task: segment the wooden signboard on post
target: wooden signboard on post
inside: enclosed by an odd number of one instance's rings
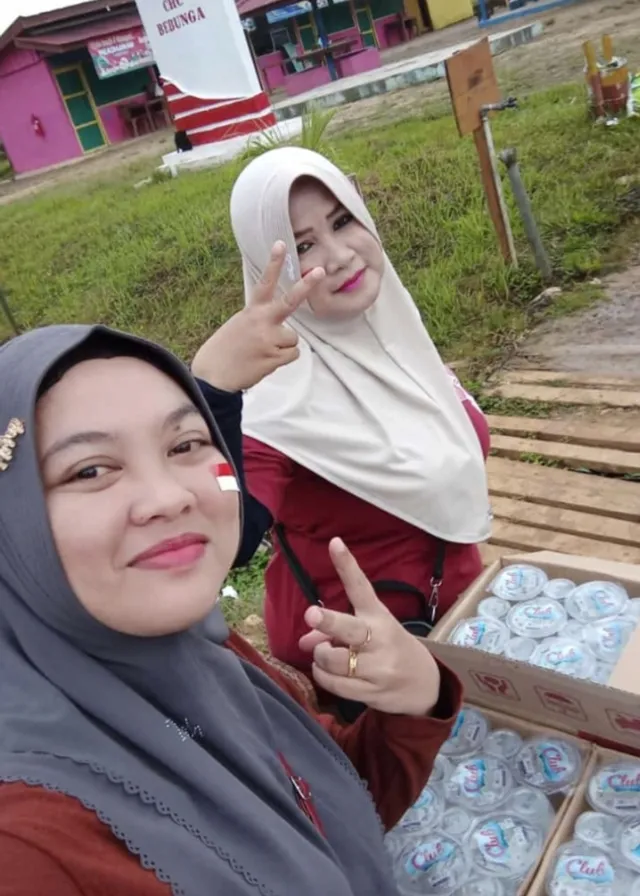
[[[490,150],[483,124],[481,112],[483,106],[498,104],[501,100],[501,95],[495,74],[489,40],[485,39],[455,54],[445,61],[449,89],[458,130],[461,137],[473,134],[479,159],[482,179],[490,213],[498,238],[502,254],[506,261],[513,260],[497,184]]]

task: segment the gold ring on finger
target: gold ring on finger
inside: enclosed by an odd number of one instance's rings
[[[349,648],[348,663],[348,668],[347,677],[351,678],[355,677],[357,672],[358,658],[358,650],[351,647]]]

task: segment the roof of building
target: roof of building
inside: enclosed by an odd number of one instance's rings
[[[46,52],[61,52],[82,45],[88,40],[142,25],[134,0],[86,0],[81,2],[33,15],[19,17],[0,36],[0,53],[13,42],[17,47],[37,49]],[[270,8],[286,5],[287,0],[235,0],[240,15],[251,15]]]

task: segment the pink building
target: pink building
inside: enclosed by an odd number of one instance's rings
[[[174,123],[175,130],[184,130],[193,144],[250,132],[276,122],[267,95],[239,100],[216,111],[214,98],[197,115],[192,111],[203,102],[177,94],[175,86],[166,85],[166,98],[159,87],[160,79],[134,0],[89,0],[83,3],[34,16],[19,18],[0,38],[0,139],[17,176],[63,164],[117,143]],[[409,38],[416,21],[405,14],[405,0],[236,0],[265,92],[280,90],[289,95],[299,94],[320,85],[380,66],[380,49]],[[163,0],[168,11],[182,5],[178,0]]]
[[[56,166],[115,143],[130,139],[170,123],[164,98],[157,95],[157,74],[133,0],[90,0],[85,3],[48,13],[19,19],[0,37],[0,140],[17,175]]]

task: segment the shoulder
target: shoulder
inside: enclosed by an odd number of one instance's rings
[[[226,646],[240,658],[260,669],[294,699],[313,713],[318,710],[318,703],[316,691],[310,679],[300,671],[278,660],[270,655],[266,656],[262,654],[237,632],[231,631]]]
[[[0,896],[31,896],[35,893],[46,893],[50,896],[108,896],[116,892],[121,896],[161,896],[170,892],[151,873],[143,869],[139,862],[97,817],[74,798],[22,783],[0,784]]]

